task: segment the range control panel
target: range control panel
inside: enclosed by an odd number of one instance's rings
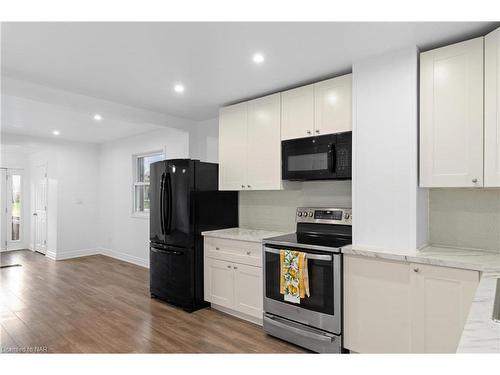
[[[352,209],[346,208],[308,208],[303,207],[297,208],[296,217],[296,222],[307,223],[332,224],[352,225]]]

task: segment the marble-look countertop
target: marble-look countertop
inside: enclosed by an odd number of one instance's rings
[[[500,277],[500,253],[481,250],[440,247],[436,246],[428,246],[416,252],[416,255],[403,255],[388,251],[363,249],[360,249],[350,246],[343,248],[343,254],[359,255],[363,256],[425,264],[457,268],[473,270],[479,271]]]
[[[242,228],[229,228],[225,229],[210,231],[206,231],[201,233],[203,236],[226,239],[245,241],[254,242],[262,242],[263,239],[266,238],[278,236],[285,234],[285,232],[281,232],[273,231],[252,229]]]
[[[492,317],[497,281],[500,277],[500,252],[495,252],[480,250],[429,246],[417,251],[415,255],[406,255],[396,254],[390,251],[359,249],[349,246],[342,249],[344,254],[349,254],[393,260],[465,269],[479,271],[481,275],[479,284],[474,297],[457,350],[458,353],[500,353],[500,323],[492,321]]]

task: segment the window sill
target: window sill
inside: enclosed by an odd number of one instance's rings
[[[150,217],[149,213],[132,213],[131,217],[133,218],[142,219],[149,219]]]

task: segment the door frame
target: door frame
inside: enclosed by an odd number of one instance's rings
[[[48,163],[45,162],[34,166],[35,172],[32,181],[32,190],[33,188],[32,197],[33,201],[32,208],[32,228],[33,241],[31,250],[35,252],[39,252],[41,254],[46,255],[47,251],[48,237],[48,220],[49,202],[48,198],[49,194],[48,175]],[[45,193],[45,222],[45,252],[38,251],[36,247],[36,229],[35,221],[34,212],[36,208],[36,187],[38,175],[36,174],[38,168],[45,167],[45,172],[44,177],[46,186]]]

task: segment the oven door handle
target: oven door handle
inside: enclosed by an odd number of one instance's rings
[[[332,260],[332,256],[330,255],[325,255],[313,254],[305,253],[306,255],[306,259],[317,260],[331,261]],[[265,247],[265,252],[276,254],[280,255],[280,250],[267,247]]]

